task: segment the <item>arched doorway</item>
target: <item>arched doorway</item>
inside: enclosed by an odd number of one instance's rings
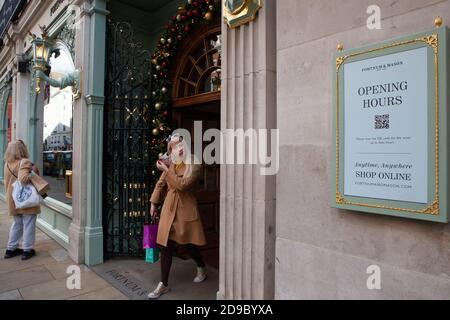
[[[186,39],[175,61],[172,73],[173,88],[172,93],[172,116],[177,128],[188,130],[194,138],[194,123],[201,123],[202,134],[209,129],[220,129],[220,102],[221,94],[220,90],[221,62],[221,20],[218,16],[213,22],[200,28]],[[208,244],[203,249],[203,255],[208,265],[218,269],[219,265],[219,237],[220,205],[219,201],[220,191],[220,164],[210,165],[203,164],[203,174],[196,192],[199,208]]]

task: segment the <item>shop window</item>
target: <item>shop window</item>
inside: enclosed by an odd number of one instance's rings
[[[72,88],[70,87],[63,89],[51,87],[47,85],[45,92],[45,97],[43,129],[43,172],[44,178],[51,184],[51,190],[49,193],[49,197],[65,204],[72,205],[71,193],[67,190],[71,190],[72,156],[73,148],[72,144],[73,138],[73,105]],[[65,47],[61,47],[58,52],[53,54],[50,60],[51,71],[50,76],[55,79],[60,79],[65,75],[74,71],[75,69],[70,53]],[[64,135],[64,139],[59,138]]]
[[[220,30],[203,39],[203,41],[195,48],[190,51],[186,60],[187,62],[184,66],[178,79],[176,98],[186,98],[201,94],[205,94],[220,91],[221,77],[221,39]]]

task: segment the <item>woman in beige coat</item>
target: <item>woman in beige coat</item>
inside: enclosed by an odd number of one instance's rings
[[[168,146],[169,154],[172,161],[169,166],[160,161],[157,164],[158,169],[163,172],[156,186],[151,198],[151,213],[153,217],[157,214],[156,207],[160,199],[161,194],[166,187],[167,192],[161,214],[158,231],[157,242],[161,247],[161,281],[155,290],[148,295],[149,299],[156,299],[169,291],[168,281],[174,250],[177,245],[183,245],[197,264],[197,275],[193,281],[197,283],[202,282],[206,279],[206,271],[204,263],[198,247],[206,244],[204,232],[197,205],[197,201],[192,191],[201,173],[201,166],[195,164],[187,163],[186,158],[187,145],[178,135],[171,138]]]
[[[31,183],[31,179],[38,171],[29,159],[29,154],[26,145],[20,140],[18,141],[9,143],[4,158],[5,162],[4,171],[4,179],[6,191],[6,199],[9,213],[14,219],[10,232],[7,248],[5,255],[5,259],[13,258],[18,255],[22,255],[22,260],[28,260],[36,254],[34,249],[35,243],[35,233],[37,216],[41,211],[39,206],[23,209],[16,209],[12,195],[13,188],[12,185],[17,179],[23,184]],[[23,235],[23,249],[19,249],[19,242]]]

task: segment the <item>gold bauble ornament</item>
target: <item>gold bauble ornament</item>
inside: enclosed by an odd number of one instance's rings
[[[155,104],[155,108],[158,112],[160,110],[162,106],[161,103],[157,103]]]
[[[152,133],[154,136],[158,136],[160,132],[158,128],[154,128],[156,129],[153,129]]]
[[[213,17],[213,16],[211,12],[207,12],[204,17],[206,19],[204,20],[211,21]]]

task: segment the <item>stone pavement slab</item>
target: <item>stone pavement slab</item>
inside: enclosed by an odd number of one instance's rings
[[[44,265],[55,261],[48,252],[37,252],[37,255],[31,259],[26,261],[22,261],[20,257],[17,257],[10,259],[5,260],[3,254],[0,260],[0,276],[14,271],[18,271],[32,267]],[[1,286],[0,289],[1,292]]]
[[[22,296],[21,295],[17,289],[16,290],[8,291],[9,292],[0,293],[0,301],[3,300],[23,300]]]
[[[0,276],[0,292],[4,292],[19,288],[21,288],[36,284],[43,283],[54,280],[54,279],[48,270],[43,266],[36,266],[27,269],[5,273]]]
[[[88,293],[92,293],[111,286],[105,281],[91,272],[81,274],[81,289],[79,290],[75,289],[71,290],[67,288],[67,279],[65,278],[57,280],[49,281],[19,289],[22,296],[25,300],[39,300],[43,299],[48,300],[65,300]]]
[[[9,229],[12,223],[12,218],[8,216],[5,204],[0,201],[0,300],[58,300],[67,299],[90,300],[129,299],[124,295],[84,265],[80,265],[80,271],[81,289],[69,290],[67,286],[67,279],[71,274],[67,274],[67,267],[76,265],[68,256],[67,251],[43,232],[38,229],[36,235],[36,247],[37,255],[28,261],[22,261],[19,256],[11,259],[4,259],[4,255],[9,235]]]
[[[12,218],[7,215],[5,204],[0,201],[0,300],[15,300],[19,299],[32,300],[55,300],[68,299],[73,300],[146,300],[148,292],[153,290],[160,281],[160,263],[149,264],[141,259],[111,259],[101,265],[90,268],[80,264],[81,278],[81,290],[68,290],[67,285],[67,279],[71,275],[67,274],[67,267],[76,265],[68,256],[67,251],[55,241],[39,230],[37,230],[36,243],[37,256],[27,261],[23,261],[18,257],[6,260],[3,258]],[[208,279],[199,285],[192,282],[197,268],[192,260],[185,261],[178,258],[174,258],[170,279],[171,292],[163,296],[160,300],[176,300],[180,299],[201,300],[215,300],[218,289],[219,277],[218,270],[208,267]]]
[[[103,289],[93,292],[78,296],[75,297],[68,300],[129,300],[127,297],[113,287],[108,287]]]
[[[52,275],[56,280],[63,279],[67,279],[68,275],[67,272],[67,268],[75,264],[70,260],[66,260],[68,261],[60,262],[54,262],[44,265],[47,269]],[[81,265],[80,268],[81,273],[90,272],[90,270],[87,266]]]

